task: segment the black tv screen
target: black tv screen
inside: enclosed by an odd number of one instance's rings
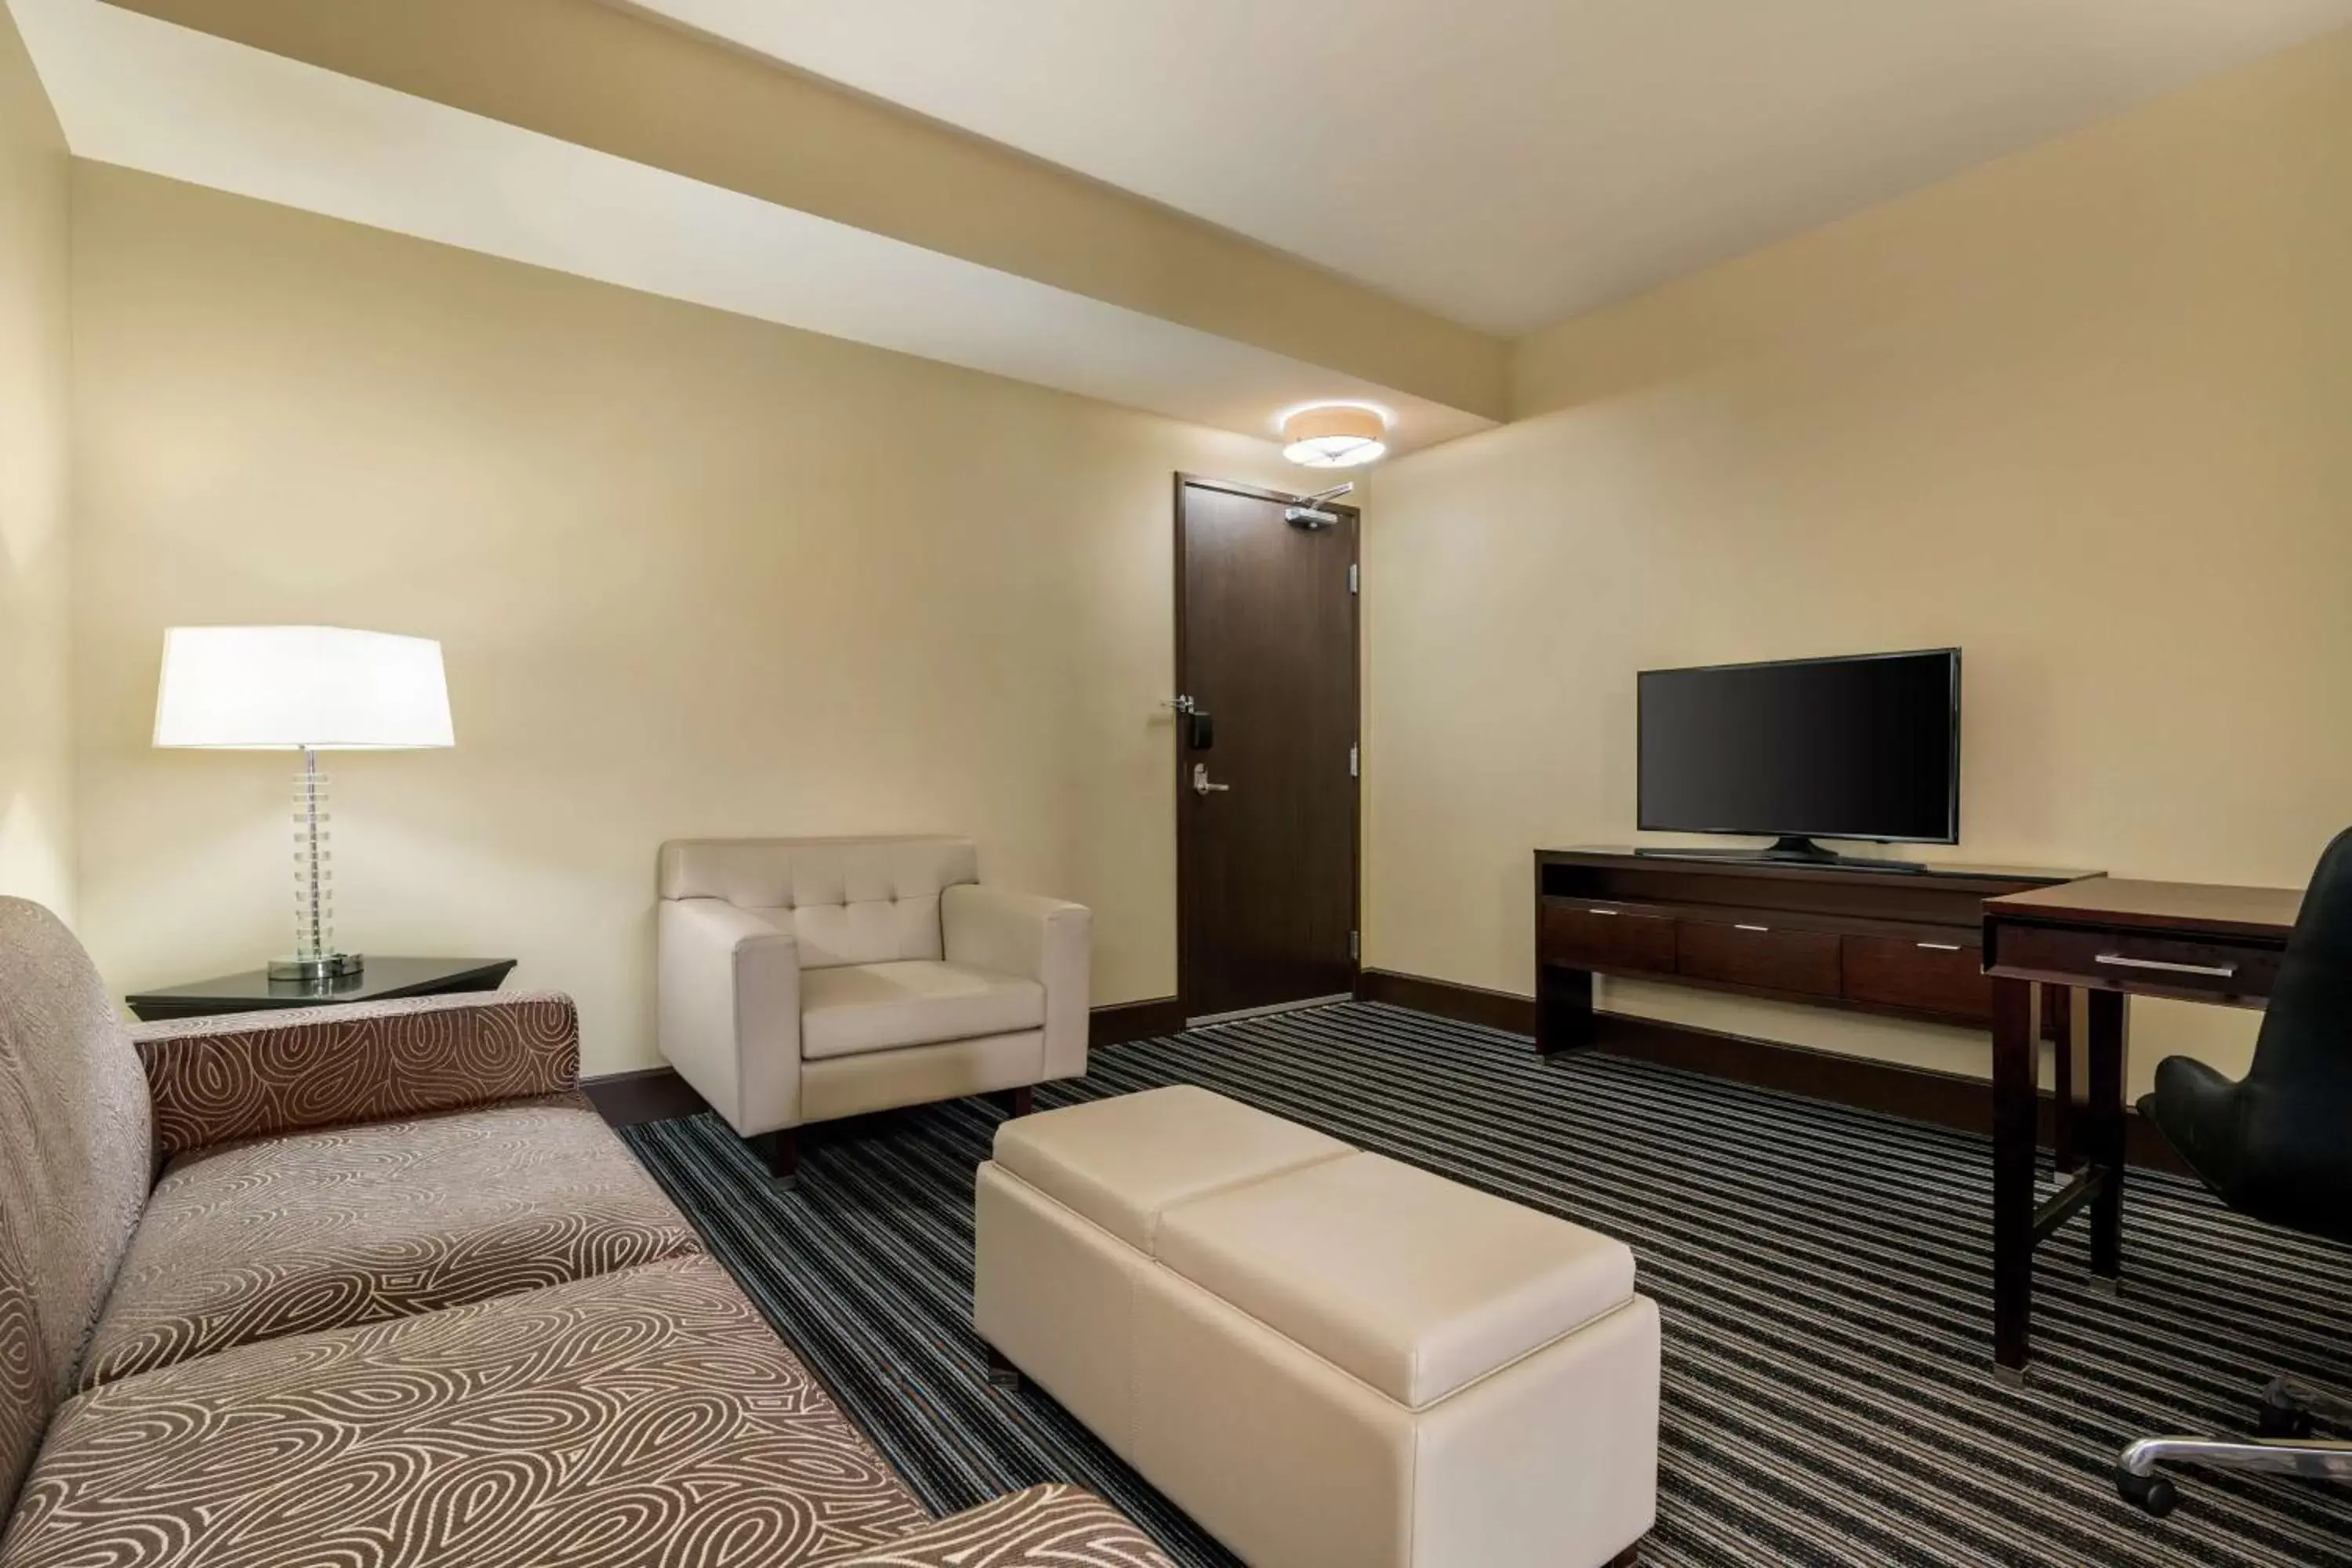
[[[1883,841],[1957,842],[1960,661],[1958,648],[1872,656],[1649,671],[1638,675],[1638,826],[1646,830],[1800,836]]]

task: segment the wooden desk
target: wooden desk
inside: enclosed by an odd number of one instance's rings
[[[2254,1008],[2265,1005],[2303,896],[2297,890],[2153,882],[2099,878],[1987,899],[1982,910],[1984,971],[1993,978],[1995,1343],[1997,1370],[2007,1382],[2021,1382],[2028,1363],[2033,1260],[2036,1247],[2086,1205],[2090,1211],[2094,1286],[2113,1289],[2121,1269],[2120,1207],[2125,1176],[2125,1090],[2127,1058],[2126,997],[2135,994]],[[2057,1089],[2063,1173],[2068,1151],[2079,1146],[2085,1168],[2050,1199],[2036,1205],[2037,1085],[2035,1028],[2043,987],[2057,987],[2072,1025],[2062,1033],[2084,1046],[2079,1054],[2062,1053]]]

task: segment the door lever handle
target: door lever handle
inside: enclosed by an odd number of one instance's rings
[[[1207,765],[1203,763],[1195,763],[1192,775],[1192,786],[1198,795],[1205,796],[1211,794],[1227,792],[1232,788],[1230,784],[1212,783],[1209,778]]]

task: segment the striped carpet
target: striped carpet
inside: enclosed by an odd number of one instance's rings
[[[1338,1136],[1626,1239],[1665,1321],[1660,1521],[1644,1550],[1649,1564],[2352,1564],[2352,1487],[2190,1472],[2176,1515],[2155,1522],[2117,1500],[2108,1478],[2114,1452],[2133,1435],[2250,1432],[2254,1392],[2279,1370],[2352,1388],[2352,1254],[2231,1216],[2189,1183],[2137,1173],[2126,1202],[2125,1294],[2113,1300],[2090,1292],[2081,1221],[2043,1249],[2034,1385],[2010,1391],[1990,1375],[1988,1141],[1601,1055],[1543,1061],[1524,1038],[1372,1005],[1346,1004],[1097,1050],[1087,1079],[1039,1090],[1040,1108],[1175,1082],[1199,1083]],[[709,1115],[635,1127],[625,1135],[769,1315],[932,1510],[945,1512],[1042,1479],[1074,1479],[1125,1508],[1184,1565],[1234,1561],[1045,1395],[992,1392],[969,1321],[971,1181],[998,1113],[971,1100],[874,1119],[810,1150],[799,1190],[779,1194],[726,1127]]]

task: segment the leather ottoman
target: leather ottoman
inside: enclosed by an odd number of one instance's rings
[[[1563,1568],[1623,1561],[1654,1521],[1660,1331],[1655,1304],[1634,1292],[1634,1259],[1622,1244],[1187,1086],[1103,1100],[1004,1122],[979,1174],[975,1324],[997,1352],[1052,1394],[1210,1531],[1257,1568]]]

